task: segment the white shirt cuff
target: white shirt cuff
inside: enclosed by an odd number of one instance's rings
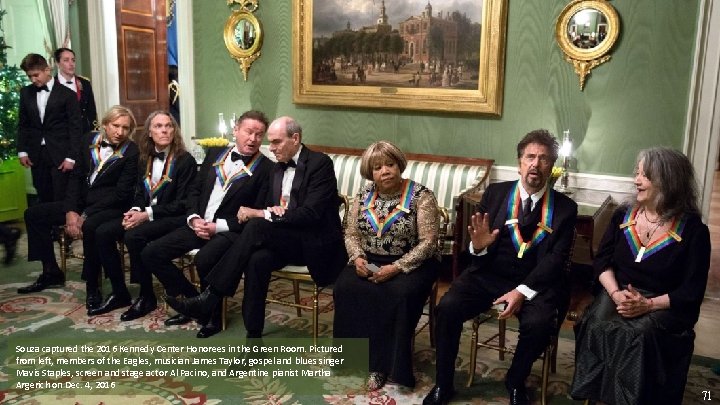
[[[187,217],[186,222],[188,226],[192,229],[193,229],[192,224],[191,226],[191,221],[196,218],[202,218],[197,214],[191,214],[191,215]]]
[[[75,164],[75,160],[69,158],[65,158],[64,160],[73,164]]]
[[[469,252],[471,255],[478,256],[482,256],[486,254],[487,254],[487,248],[480,250],[482,251],[477,252],[476,253],[474,249],[471,241],[469,244]]]
[[[28,153],[26,152],[18,152],[18,158],[28,157]]]
[[[225,232],[229,231],[229,227],[227,223],[227,220],[223,219],[217,219],[216,224],[216,233]]]
[[[264,217],[265,219],[271,222],[272,222],[272,218],[271,214],[269,210],[265,209],[264,211],[263,209]]]
[[[532,300],[535,296],[537,293],[537,291],[531,289],[525,285],[523,284],[522,284],[515,288],[524,295],[528,301]]]

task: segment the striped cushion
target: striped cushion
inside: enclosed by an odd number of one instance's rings
[[[433,162],[414,161],[410,160],[403,174],[403,177],[409,178],[424,185],[433,191],[438,201],[438,205],[446,208],[450,213],[450,220],[452,224],[455,218],[455,214],[454,210],[457,197],[462,193],[471,188],[477,185],[485,173],[485,167],[462,164],[454,164]]]

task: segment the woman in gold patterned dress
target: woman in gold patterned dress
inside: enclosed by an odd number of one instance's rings
[[[361,189],[350,210],[346,229],[345,242],[351,263],[339,276],[334,289],[335,310],[334,325],[334,338],[369,338],[369,374],[368,387],[371,391],[379,389],[389,380],[412,388],[415,384],[412,365],[412,339],[425,302],[437,277],[439,267],[437,202],[433,192],[422,185],[400,177],[407,164],[405,156],[395,145],[382,140],[369,146],[362,156],[360,171],[363,177],[372,181]]]

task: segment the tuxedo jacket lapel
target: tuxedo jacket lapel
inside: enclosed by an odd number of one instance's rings
[[[232,199],[233,195],[237,193],[240,188],[248,181],[253,177],[251,176],[248,176],[235,180],[230,186],[224,196],[222,201],[220,205],[221,206]]]
[[[217,180],[216,177],[216,173],[213,165],[212,169],[207,171],[207,176],[205,180],[202,184],[202,191],[200,195],[199,207],[201,208],[201,212],[205,212],[211,194]]]
[[[301,189],[307,167],[307,158],[308,154],[306,146],[304,147],[299,156],[295,171],[295,174],[291,188],[290,197],[290,206],[294,208],[298,205],[299,198],[299,193]]]
[[[42,123],[40,117],[39,109],[37,103],[37,93],[35,90],[33,85],[28,86],[26,89],[28,95],[27,99],[27,103],[30,113],[31,117],[35,120],[37,125],[41,127]]]
[[[284,176],[284,172],[279,164],[276,164],[274,168],[272,187],[272,201],[270,201],[270,206],[280,206],[280,201],[282,190],[282,181]]]

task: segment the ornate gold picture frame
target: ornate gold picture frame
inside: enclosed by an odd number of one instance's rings
[[[477,2],[476,19],[459,9],[432,10],[431,2],[415,11],[420,3],[410,0],[394,1],[393,7],[404,6],[407,14],[389,18],[384,1],[367,2],[375,19],[369,27],[359,20],[339,19],[336,10],[332,12],[328,1],[314,0],[293,0],[293,102],[300,104],[331,105],[340,106],[473,113],[501,115],[502,109],[507,9],[508,0],[486,0]],[[468,31],[475,42],[465,43]]]

